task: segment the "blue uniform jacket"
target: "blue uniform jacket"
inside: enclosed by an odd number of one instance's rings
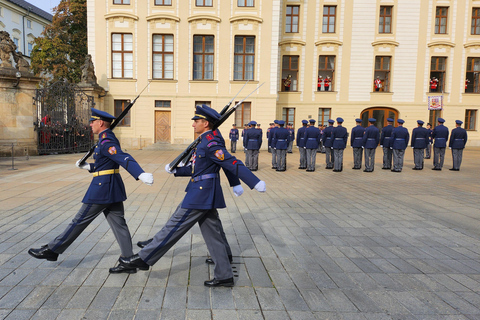
[[[238,141],[239,137],[239,133],[238,129],[231,129],[229,135],[229,139],[232,141]]]
[[[305,132],[307,128],[306,126],[302,126],[302,127],[298,129],[296,139],[296,145],[300,148],[306,147],[305,146]]]
[[[333,129],[332,134],[332,145],[333,149],[345,149],[346,147],[347,142],[348,138],[348,133],[346,128],[342,126],[339,125]]]
[[[432,129],[427,129],[429,133],[429,142],[430,144],[433,143],[433,137],[432,139],[433,131]]]
[[[295,130],[292,128],[286,130],[290,131],[289,132],[289,141],[292,142],[290,141],[295,141]]]
[[[279,127],[273,127],[273,129],[272,127],[268,133],[268,147],[269,145],[272,149],[273,147],[272,142],[275,130],[279,129],[277,128]]]
[[[391,137],[394,128],[392,125],[388,125],[382,129],[381,134],[380,141],[380,145],[386,148],[390,148],[392,144]]]
[[[391,144],[391,148],[394,149],[400,150],[404,150],[407,148],[409,140],[409,133],[407,129],[402,126],[399,126],[394,129],[392,133],[391,140],[392,140]]]
[[[284,150],[288,148],[288,144],[290,140],[289,135],[288,129],[282,127],[275,128],[277,129],[271,131],[271,135],[273,131],[272,144],[272,148],[275,148],[280,150]]]
[[[253,128],[248,130],[247,129],[244,139],[244,147],[249,150],[259,150],[261,146],[262,142],[262,134],[261,130]]]
[[[365,130],[365,128],[360,125],[358,125],[351,129],[351,136],[350,143],[353,148],[361,148],[363,144],[363,137]]]
[[[427,147],[429,142],[429,136],[430,134],[428,129],[422,127],[418,127],[413,129],[412,134],[410,146],[414,148],[423,149]]]
[[[197,147],[191,161],[187,166],[181,167],[177,167],[175,176],[192,176],[186,188],[186,194],[182,203],[182,208],[193,209],[203,209],[224,208],[226,207],[222,189],[221,190],[219,171],[221,167],[225,172],[236,176],[252,189],[260,180],[239,160],[238,160],[226,150],[223,140],[219,134],[218,129],[214,132],[210,131],[203,133],[201,141]]]
[[[465,145],[468,139],[466,130],[460,127],[456,127],[456,128],[452,130],[449,142],[449,147],[453,149],[461,149],[465,148]]]
[[[378,145],[380,138],[380,133],[379,129],[375,126],[374,125],[370,125],[365,129],[365,133],[363,139],[363,144],[364,148],[372,149],[376,149]]]
[[[321,138],[320,130],[316,127],[315,126],[311,126],[306,129],[305,134],[305,148],[310,149],[318,149]]]
[[[322,141],[324,146],[328,148],[331,148],[333,144],[332,138],[332,134],[334,127],[335,126],[329,126],[323,130]]]
[[[433,130],[432,135],[433,140],[434,138],[434,147],[439,148],[445,148],[447,144],[447,142],[449,135],[449,131],[447,127],[443,125],[437,125]]]
[[[90,172],[94,173],[109,170],[113,170],[118,169],[120,165],[131,174],[137,181],[139,175],[144,172],[134,158],[128,154],[122,151],[118,140],[114,134],[109,128],[99,134],[99,140],[93,155],[95,162],[90,164]],[[84,203],[103,204],[121,202],[127,199],[123,181],[119,173],[115,173],[103,174],[101,172],[99,176],[94,176],[90,185],[82,201]]]

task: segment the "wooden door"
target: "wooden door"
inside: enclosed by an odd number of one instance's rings
[[[155,111],[155,142],[170,142],[171,140],[171,112],[169,111]]]

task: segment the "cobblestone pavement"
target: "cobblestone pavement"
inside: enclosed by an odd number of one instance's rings
[[[381,170],[381,150],[377,149],[375,170],[372,174],[352,169],[352,150],[345,149],[344,172],[337,173],[325,169],[323,154],[318,154],[316,172],[298,170],[298,151],[288,155],[287,172],[271,170],[270,154],[263,150],[260,155],[260,169],[256,173],[267,185],[267,192],[263,194],[247,189],[241,197],[235,197],[223,177],[222,181],[227,205],[220,213],[234,256],[235,288],[210,288],[203,287],[203,281],[211,278],[212,268],[204,263],[208,253],[197,225],[149,271],[132,274],[109,275],[108,268],[114,266],[120,254],[119,248],[103,216],[94,221],[68,250],[55,262],[34,259],[27,254],[28,248],[41,246],[63,231],[79,208],[92,176],[74,166],[81,155],[56,155],[16,159],[16,170],[10,170],[10,159],[0,159],[0,319],[115,319],[273,319],[480,319],[480,245],[479,170],[480,148],[466,148],[460,172],[449,171],[452,160],[448,149],[443,171],[432,171],[432,160],[426,160],[424,171],[413,171],[412,150],[408,148],[403,173]],[[131,152],[147,172],[154,172],[155,184],[149,187],[135,180],[121,169],[129,198],[125,203],[126,217],[135,242],[151,237],[160,229],[183,197],[187,179],[174,177],[164,172],[165,165],[176,157],[180,151],[142,150]],[[236,153],[243,161],[244,153]]]

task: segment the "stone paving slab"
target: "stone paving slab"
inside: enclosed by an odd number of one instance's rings
[[[381,169],[381,151],[377,152],[374,172],[368,174],[352,169],[351,149],[345,149],[344,172],[336,173],[325,169],[323,153],[317,155],[317,171],[309,173],[298,169],[298,151],[288,155],[287,171],[280,173],[271,169],[271,154],[261,150],[258,175],[268,185],[266,194],[248,190],[240,197],[235,197],[225,181],[221,179],[228,208],[219,210],[234,256],[235,287],[208,289],[202,283],[212,276],[213,268],[203,262],[208,254],[199,229],[196,225],[149,271],[132,274],[109,275],[107,270],[117,262],[120,251],[104,217],[98,217],[56,262],[33,259],[26,251],[44,244],[63,231],[78,209],[91,177],[74,166],[80,155],[54,155],[15,159],[16,170],[9,170],[12,161],[0,158],[0,319],[203,319],[290,319],[381,319],[480,319],[480,210],[478,206],[480,177],[478,169],[480,148],[466,148],[461,172],[448,171],[452,159],[448,150],[443,171],[432,171],[432,160],[426,160],[424,171],[413,171],[412,151],[407,150],[403,173],[397,174]],[[178,155],[178,150],[132,150],[133,155],[145,170],[154,174],[155,183],[151,188],[137,181],[121,168],[128,196],[125,206],[126,218],[135,243],[152,236],[160,229],[182,199],[187,179],[177,178],[164,172],[164,166]],[[236,153],[242,161],[245,154]]]

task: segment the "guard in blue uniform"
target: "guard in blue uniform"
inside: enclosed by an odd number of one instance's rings
[[[374,172],[374,166],[376,149],[378,145],[380,138],[380,133],[379,129],[375,126],[376,118],[368,118],[369,126],[365,129],[365,133],[363,137],[363,147],[365,151],[365,167],[364,172]]]
[[[343,153],[347,143],[348,139],[348,134],[347,129],[342,126],[343,122],[344,122],[343,118],[339,117],[335,120],[337,121],[337,127],[334,128],[332,132],[332,147],[334,154],[334,172],[341,172],[343,169]]]
[[[385,170],[390,170],[392,166],[392,161],[393,151],[391,147],[392,142],[391,137],[394,127],[393,128],[394,119],[390,118],[387,118],[387,126],[383,128],[382,128],[380,140],[380,145],[383,149],[383,164],[382,169]]]
[[[415,166],[412,170],[422,170],[424,166],[424,160],[423,162],[425,148],[428,146],[430,133],[427,129],[423,127],[424,122],[421,120],[417,120],[417,128],[412,129],[411,145],[414,155],[414,162]]]
[[[274,127],[270,129],[270,132],[268,138],[268,144],[271,149],[272,153],[272,169],[277,169],[277,154],[273,147],[273,139],[275,131],[278,129],[278,120],[274,120]]]
[[[326,129],[325,127],[322,137],[322,142],[325,147],[326,165],[325,169],[333,169],[334,165],[334,156],[332,148],[333,143],[332,136],[335,121],[333,119],[329,119],[328,121],[329,125]]]
[[[302,127],[298,129],[296,137],[296,144],[299,149],[300,158],[299,162],[300,162],[298,169],[306,169],[307,165],[306,160],[305,137],[305,132],[307,128],[308,121],[306,120],[302,120]]]
[[[461,165],[463,154],[463,150],[465,147],[467,140],[468,140],[467,131],[460,126],[464,123],[460,120],[456,120],[456,128],[452,130],[449,142],[449,147],[452,151],[453,163],[453,167],[448,170],[455,171],[459,171]]]
[[[295,131],[291,123],[288,123],[287,125],[287,129],[289,132],[289,144],[287,149],[287,153],[292,153],[293,143],[295,140]]]
[[[430,159],[431,157],[431,151],[433,142],[433,138],[432,137],[433,131],[431,128],[431,123],[427,123],[427,125],[426,129],[428,130],[429,134],[429,142],[426,148],[425,149],[425,155],[424,159]]]
[[[317,149],[318,149],[321,138],[320,131],[315,125],[315,119],[309,119],[310,125],[305,132],[305,145],[307,164],[307,172],[311,172],[315,171]]]
[[[434,168],[431,169],[439,171],[442,170],[444,162],[445,155],[445,151],[449,135],[449,131],[447,127],[442,124],[446,121],[442,118],[438,118],[438,124],[433,130],[432,134],[432,138],[434,141],[433,149],[434,147],[434,157],[433,162]]]
[[[236,124],[233,124],[232,127],[234,127],[230,130],[229,137],[230,141],[231,139],[231,153],[235,153],[236,151],[236,146],[237,142],[239,139],[239,132],[237,128],[236,129]]]
[[[86,162],[80,166],[80,160],[75,164],[78,168],[88,170],[94,177],[82,201],[82,206],[72,221],[62,233],[46,245],[38,249],[30,249],[27,253],[38,259],[46,259],[50,261],[56,261],[59,254],[63,253],[95,218],[103,212],[109,224],[120,247],[122,257],[128,257],[133,254],[131,236],[125,220],[123,202],[127,199],[124,185],[119,172],[120,165],[131,174],[136,180],[140,180],[148,185],[153,184],[153,174],[145,173],[132,156],[122,151],[118,140],[109,128],[111,123],[115,118],[106,112],[92,108],[92,116],[90,120],[90,124],[93,133],[99,135],[99,139],[93,155],[95,162],[90,164]],[[110,273],[119,273],[124,272],[133,273],[137,270],[127,270],[121,266],[110,268]]]
[[[284,128],[285,120],[277,120],[278,126],[273,132],[272,142],[272,146],[276,155],[276,171],[286,171],[286,154],[288,146],[289,140],[289,134],[288,129]]]
[[[362,120],[357,118],[355,121],[356,121],[356,125],[351,131],[351,135],[350,142],[351,146],[353,149],[353,154],[354,166],[351,168],[357,170],[361,169],[362,164],[363,144],[363,138],[365,130],[365,128],[361,126]]]
[[[407,147],[409,139],[409,133],[407,129],[403,127],[404,121],[405,120],[399,119],[397,120],[398,126],[393,130],[391,138],[391,148],[393,151],[393,168],[390,170],[393,172],[401,172],[403,167],[403,163],[405,151]]]
[[[169,173],[174,173],[176,177],[181,176],[190,176],[185,197],[164,227],[154,236],[153,241],[144,247],[139,253],[128,258],[121,258],[120,262],[126,269],[135,270],[147,270],[159,260],[194,224],[198,222],[205,242],[215,264],[214,271],[214,279],[204,282],[204,286],[211,287],[223,286],[232,287],[234,283],[232,270],[220,231],[220,225],[217,209],[226,207],[221,186],[219,172],[220,168],[235,174],[251,188],[261,192],[266,192],[265,182],[261,181],[247,168],[238,160],[227,151],[222,141],[216,132],[211,130],[214,123],[220,119],[220,114],[207,106],[196,106],[196,114],[192,119],[195,132],[203,138],[196,148],[191,161],[186,166],[177,168],[170,172],[168,163],[165,170]]]
[[[249,166],[248,168],[252,171],[258,171],[258,163],[259,149],[261,148],[262,140],[262,134],[261,130],[256,128],[256,121],[251,121],[249,124],[250,128],[246,132],[244,139],[244,146],[247,150],[246,156],[248,159]]]
[[[266,133],[267,142],[268,152],[271,153],[272,153],[272,150],[270,144],[270,136],[271,138],[270,133],[271,129],[273,129],[275,124],[274,123],[270,123]]]

